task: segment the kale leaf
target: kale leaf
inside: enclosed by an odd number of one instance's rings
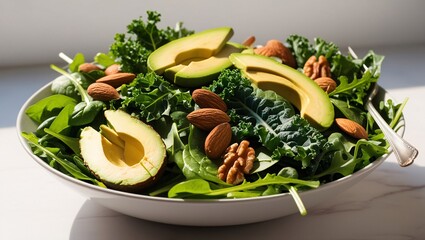
[[[218,78],[210,87],[210,89],[220,95],[228,105],[232,124],[232,131],[238,138],[256,140],[268,149],[273,152],[273,159],[291,158],[301,162],[301,167],[305,168],[309,166],[311,161],[317,157],[326,143],[325,137],[298,114],[296,114],[292,105],[286,100],[272,91],[264,91],[258,88],[253,87],[247,79],[242,76],[239,70],[224,70]]]
[[[134,19],[127,27],[127,34],[119,33],[115,35],[114,40],[109,49],[110,53],[121,65],[122,71],[136,73],[145,73],[148,71],[147,64],[147,59],[151,52],[163,45],[171,41],[194,33],[193,31],[183,28],[181,23],[178,23],[174,29],[169,27],[162,29],[158,28],[158,24],[161,19],[161,15],[155,11],[147,11],[147,21],[144,21],[141,16],[139,19]]]
[[[187,113],[193,110],[193,106],[191,102],[191,96],[190,92],[184,89],[181,89],[165,80],[160,76],[152,72],[145,74],[138,74],[136,78],[131,83],[122,85],[120,90],[122,98],[118,100],[114,100],[110,102],[112,108],[120,108],[133,115],[147,122],[149,122],[160,119],[163,116],[171,116],[174,112],[179,112]]]

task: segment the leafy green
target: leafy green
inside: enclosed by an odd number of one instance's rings
[[[137,117],[149,122],[157,120],[163,116],[169,116],[175,112],[189,112],[193,110],[193,107],[191,103],[191,95],[189,91],[177,87],[164,80],[163,77],[152,72],[145,74],[138,74],[136,78],[130,84],[121,86],[121,99],[113,101],[111,101],[112,108],[120,108]]]
[[[272,185],[292,184],[312,188],[316,188],[321,184],[317,181],[307,181],[291,178],[287,178],[270,174],[267,174],[265,177],[254,182],[244,182],[239,185],[215,189],[212,189],[209,182],[202,179],[191,179],[180,183],[171,188],[168,193],[168,197],[173,198],[179,197],[188,198],[194,198],[206,196],[211,197],[222,198],[231,193],[244,191],[245,192],[257,189],[265,186]]]
[[[73,176],[74,178],[86,181],[89,181],[99,186],[104,187],[105,187],[104,184],[93,178],[88,176],[85,174],[73,163],[64,158],[59,157],[57,153],[56,154],[47,148],[42,146],[38,144],[36,139],[37,139],[35,135],[30,133],[22,133],[22,136],[28,140],[30,145],[34,148],[35,148],[39,151],[38,155],[43,158],[47,160],[52,164],[52,162],[59,163],[62,168],[64,173]]]
[[[290,103],[274,92],[270,91],[262,91],[261,89],[252,87],[249,81],[242,77],[239,70],[224,70],[218,78],[210,87],[210,89],[220,95],[227,104],[230,111],[232,130],[237,137],[253,139],[259,141],[264,147],[273,152],[272,159],[279,159],[286,157],[292,158],[301,162],[303,168],[309,167],[310,161],[316,158],[325,144],[326,140],[322,134],[305,120],[295,113],[294,109]]]
[[[115,61],[120,62],[123,72],[142,73],[148,73],[147,63],[147,59],[151,52],[163,45],[173,40],[192,34],[194,32],[182,27],[180,22],[175,29],[168,27],[164,29],[157,28],[162,16],[158,12],[152,11],[147,11],[147,21],[145,22],[141,17],[138,19],[134,19],[127,27],[127,34],[116,34],[113,42],[110,47],[110,54],[115,57]]]
[[[25,111],[26,115],[34,121],[39,124],[50,117],[55,116],[66,106],[70,104],[76,104],[76,100],[70,97],[60,94],[54,94],[42,99],[28,107]]]
[[[72,75],[68,73],[64,70],[52,64],[51,67],[54,70],[60,73],[64,76],[68,78],[74,85],[78,92],[81,97],[82,102],[78,103],[75,107],[71,117],[69,121],[69,125],[74,126],[81,126],[89,124],[94,121],[94,120],[104,107],[104,103],[100,101],[94,100],[90,97],[85,89],[81,86],[76,78]]]
[[[190,132],[188,144],[184,146],[182,150],[175,152],[175,159],[176,163],[181,170],[186,179],[195,179],[199,178],[202,179],[219,184],[226,185],[223,181],[218,178],[218,168],[215,163],[210,160],[205,154],[203,150],[203,143],[206,136],[202,131],[196,128],[192,127]]]

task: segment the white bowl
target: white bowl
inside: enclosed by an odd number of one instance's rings
[[[29,98],[20,110],[17,120],[17,129],[22,145],[29,155],[41,166],[66,185],[101,205],[105,207],[127,215],[142,219],[171,224],[198,226],[220,226],[244,224],[269,220],[297,213],[298,209],[292,197],[289,193],[260,197],[241,199],[197,200],[172,199],[161,197],[154,197],[123,192],[110,189],[104,189],[67,176],[51,167],[33,153],[26,140],[20,136],[21,132],[34,132],[37,126],[25,115],[25,109],[32,104],[50,94],[50,84],[47,84]],[[323,185],[318,188],[298,193],[308,211],[316,205],[342,192],[360,181],[380,165],[390,154],[386,154],[359,171],[353,174]],[[388,93],[382,88],[375,100],[389,99]],[[399,134],[404,134],[404,127],[401,127]]]

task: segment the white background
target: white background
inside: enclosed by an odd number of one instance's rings
[[[58,53],[62,51],[71,56],[78,52],[84,53],[88,58],[99,52],[106,52],[116,32],[123,33],[131,20],[141,16],[145,18],[147,10],[158,10],[162,15],[161,26],[172,26],[180,20],[190,29],[197,30],[226,25],[234,27],[235,31],[233,41],[242,41],[250,35],[256,35],[258,44],[262,44],[270,38],[285,39],[290,34],[296,33],[310,37],[321,37],[334,42],[343,47],[349,45],[356,48],[362,47],[389,46],[425,43],[425,0],[357,0],[353,1],[327,0],[318,1],[312,0],[263,0],[259,1],[239,0],[216,0],[212,1],[178,0],[152,1],[130,0],[122,1],[86,0],[40,0],[36,1],[12,0],[1,0],[0,5],[0,67],[58,62]]]

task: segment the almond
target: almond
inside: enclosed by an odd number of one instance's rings
[[[364,127],[359,124],[356,122],[349,119],[343,118],[336,118],[335,121],[336,125],[344,132],[350,136],[357,139],[368,139],[368,135]]]
[[[202,108],[214,108],[219,109],[225,112],[227,111],[227,107],[226,103],[222,100],[220,96],[213,92],[209,90],[205,89],[195,89],[192,94],[192,98],[195,102],[196,104]]]
[[[294,57],[291,52],[283,43],[278,40],[272,39],[267,42],[265,46],[254,49],[254,52],[257,54],[269,57],[276,57],[280,59],[281,59],[282,63],[291,67],[294,68],[296,67],[296,62]]]
[[[337,85],[335,81],[332,78],[326,77],[315,78],[314,80],[325,92],[329,94],[331,92],[335,90]]]
[[[129,82],[133,81],[136,76],[135,74],[131,73],[116,73],[114,74],[105,76],[96,80],[97,83],[105,83],[110,85],[115,88],[116,88],[124,84],[131,83]]]
[[[206,138],[204,145],[205,154],[211,159],[215,159],[220,158],[230,144],[232,137],[232,133],[230,124],[226,122],[227,123],[222,123],[213,128]]]
[[[101,68],[96,65],[92,63],[83,63],[78,66],[78,70],[81,72],[83,72],[87,73],[95,70],[100,70]]]
[[[105,83],[91,83],[87,89],[87,92],[94,100],[107,101],[120,98],[120,96],[117,90],[113,87]]]
[[[105,75],[110,75],[118,73],[122,72],[121,71],[121,66],[118,64],[113,64],[109,66],[105,69],[105,72],[104,70]]]
[[[208,131],[212,130],[213,128],[222,123],[229,122],[230,120],[229,116],[224,112],[221,110],[213,108],[202,108],[189,113],[187,116],[188,121],[194,125],[194,126],[203,130]]]

